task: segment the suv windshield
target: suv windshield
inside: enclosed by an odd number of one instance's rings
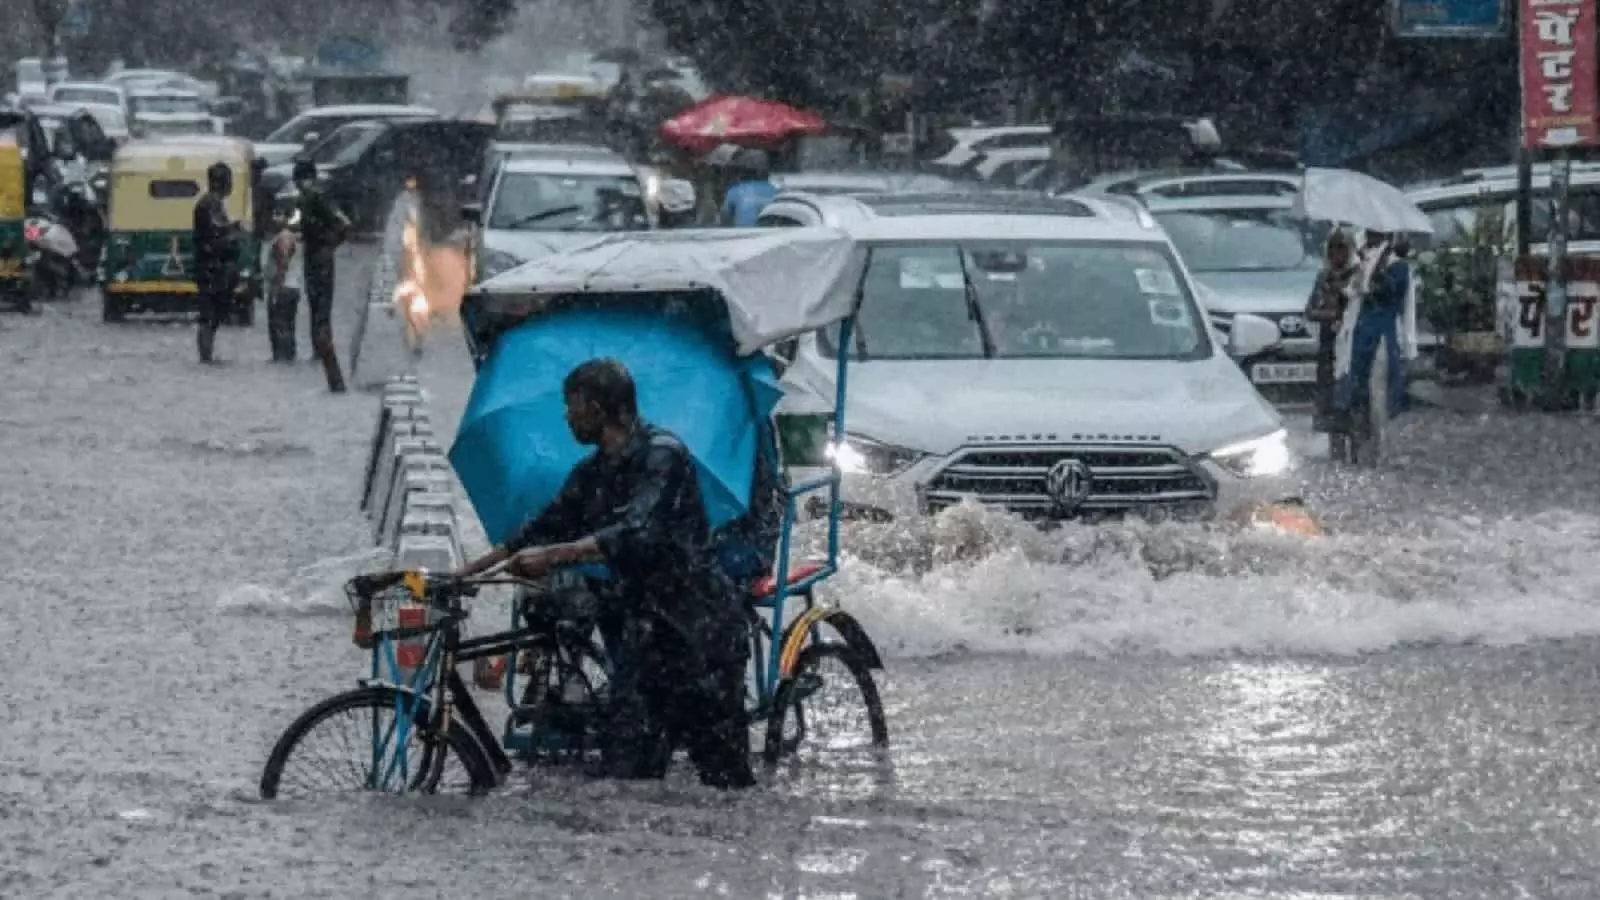
[[[1170,237],[1191,272],[1280,271],[1318,266],[1319,254],[1314,251],[1312,236],[1297,223],[1285,220],[1267,210],[1216,212],[1159,212],[1154,215]]]
[[[853,359],[1069,358],[1198,359],[1209,356],[1211,347],[1194,302],[1166,248],[1146,243],[1094,242],[984,242],[880,246],[873,249],[863,282],[861,303],[850,347]],[[819,345],[826,356],[837,356],[838,324],[822,332]]]
[[[609,175],[576,175],[513,172],[504,174],[497,188],[487,228],[494,229],[540,231],[615,231],[647,228],[648,224],[640,186],[636,177]]]

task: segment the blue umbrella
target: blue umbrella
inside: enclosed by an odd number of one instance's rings
[[[688,316],[665,316],[659,311],[611,308],[562,310],[528,321],[502,335],[480,370],[449,457],[491,540],[500,543],[528,518],[541,512],[553,499],[575,464],[594,451],[575,442],[566,424],[562,381],[575,366],[598,357],[618,358],[634,376],[642,417],[680,436],[694,457],[709,519],[715,528],[743,514],[748,507],[756,453],[756,423],[770,415],[782,393],[770,363],[763,357],[735,358],[730,338]]]

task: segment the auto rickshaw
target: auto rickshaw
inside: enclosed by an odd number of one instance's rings
[[[28,208],[35,190],[46,191],[46,184],[39,179],[47,164],[47,154],[43,149],[47,143],[37,118],[28,113],[0,111],[0,304],[7,304],[23,312],[31,309],[34,291],[26,227]]]
[[[108,215],[109,233],[101,265],[103,280],[103,320],[110,322],[122,321],[129,312],[179,313],[197,311],[198,301],[192,233],[194,208],[206,188],[206,171],[213,163],[225,162],[234,172],[234,188],[226,202],[227,214],[242,227],[234,305],[223,318],[228,324],[252,325],[256,298],[262,297],[262,278],[258,269],[260,237],[252,232],[251,144],[239,139],[212,137],[137,141],[119,147],[112,161]]]
[[[27,194],[23,160],[19,143],[0,132],[0,301],[25,311],[30,308],[32,288],[26,262],[27,254],[24,232]]]

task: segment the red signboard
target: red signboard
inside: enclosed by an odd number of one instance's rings
[[[1600,105],[1597,101],[1596,32],[1596,0],[1520,0],[1521,69],[1524,146],[1531,149],[1590,146],[1600,143]]]

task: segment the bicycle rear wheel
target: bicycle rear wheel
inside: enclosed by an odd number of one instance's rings
[[[391,687],[372,686],[339,694],[318,703],[295,720],[278,740],[267,760],[259,787],[263,799],[364,791],[482,794],[496,785],[489,759],[462,724],[454,723],[441,741],[426,701],[420,705],[416,718],[409,723],[404,767],[395,741],[397,704],[411,704],[412,696]]]
[[[833,642],[812,643],[801,651],[792,676],[781,682],[775,695],[763,755],[769,764],[787,756],[816,756],[841,755],[882,748],[888,745],[888,729],[881,697],[867,664],[850,645]]]

